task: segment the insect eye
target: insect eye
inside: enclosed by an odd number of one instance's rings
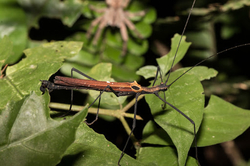
[[[135,90],[139,90],[140,88],[136,86],[131,86],[131,88]]]

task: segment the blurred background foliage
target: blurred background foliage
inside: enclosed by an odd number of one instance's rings
[[[87,40],[86,32],[90,24],[99,14],[89,9],[89,5],[94,5],[95,7],[106,8],[105,1],[89,0],[42,0],[38,1],[16,0],[0,0],[0,38],[8,35],[13,43],[13,55],[4,63],[11,65],[20,61],[24,57],[23,50],[27,48],[33,47],[45,42],[62,40],[73,41],[80,41],[84,42],[83,48],[77,56],[66,60],[58,74],[70,75],[70,69],[74,67],[87,74],[91,72],[91,68],[98,63],[103,62],[112,63],[111,77],[118,81],[131,81],[136,80],[143,84],[148,83],[135,73],[141,67],[147,65],[156,65],[156,58],[163,56],[168,53],[171,39],[175,33],[181,33],[193,0],[164,1],[164,5],[161,0],[149,0],[139,1],[133,0],[125,10],[131,12],[135,12],[145,10],[147,15],[132,20],[136,27],[143,37],[143,39],[139,39],[134,33],[128,30],[129,37],[128,46],[128,50],[126,56],[121,56],[122,39],[118,28],[105,27],[96,47],[92,45],[92,38]],[[188,41],[192,42],[191,48],[189,49],[188,54],[180,64],[176,65],[176,68],[183,66],[191,66],[205,58],[227,48],[237,45],[250,42],[249,0],[197,0],[185,33]],[[249,45],[236,50],[227,52],[205,62],[203,65],[214,68],[219,71],[218,77],[212,80],[206,81],[204,83],[206,95],[215,94],[232,103],[243,108],[249,108],[249,87],[250,83],[249,64]],[[54,100],[69,102],[69,97],[62,100],[61,92],[53,94],[59,98]],[[239,144],[243,149],[243,151],[250,147],[243,143],[246,141],[243,138]],[[249,159],[249,155],[243,153],[245,158]],[[118,147],[123,145],[120,141]],[[75,101],[82,104],[82,100],[79,101]],[[145,112],[138,112],[142,114]],[[112,136],[110,138],[112,142]]]

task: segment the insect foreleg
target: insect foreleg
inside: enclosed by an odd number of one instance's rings
[[[95,79],[89,76],[78,70],[74,68],[72,68],[71,71],[71,78],[73,78],[73,72],[77,72],[77,73],[82,75],[87,78],[91,80],[95,80]],[[73,103],[73,89],[71,89],[71,102],[70,107],[68,113],[66,113],[66,115],[71,111]]]
[[[74,68],[72,68],[71,71],[71,76],[73,79],[73,71],[78,73],[79,74],[80,74],[87,78],[91,80],[93,80],[97,81],[97,80],[89,76],[78,70]]]

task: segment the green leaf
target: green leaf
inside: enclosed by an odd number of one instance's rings
[[[40,85],[40,80],[46,80],[60,68],[64,59],[76,55],[81,48],[82,43],[78,42],[53,42],[51,43],[43,44],[41,46],[25,50],[24,53],[28,56],[17,64],[12,66],[9,66],[6,71],[6,77],[0,80],[0,93],[3,98],[0,102],[0,108],[4,107],[8,101],[12,100],[16,101],[22,99],[26,95],[27,95],[32,91],[36,92],[37,94],[41,94],[39,89]]]
[[[157,58],[157,62],[161,70],[163,76],[164,75],[170,70],[170,69],[175,56],[176,50],[177,47],[181,38],[182,37],[178,34],[175,34],[173,38],[171,40],[171,49],[169,53],[167,55],[160,58]],[[183,35],[182,40],[180,46],[176,55],[176,57],[173,66],[179,62],[184,56],[191,43],[189,43],[185,41],[186,37],[184,36]],[[138,74],[143,76],[147,79],[148,78],[155,77],[156,73],[157,70],[154,70],[151,66],[147,67],[148,66],[141,68],[137,72]]]
[[[139,76],[134,73],[134,70],[131,70],[127,68],[129,66],[124,66],[122,67],[118,65],[113,65],[112,70],[112,75],[116,78],[124,82],[124,81],[127,82],[131,82],[135,80],[139,80]]]
[[[155,144],[162,148],[168,145],[175,144],[177,151],[179,165],[184,165],[186,164],[188,152],[193,143],[194,135],[193,126],[191,122],[193,120],[196,127],[196,132],[197,132],[202,121],[204,118],[203,126],[199,131],[199,137],[198,146],[206,146],[219,143],[233,139],[243,133],[249,126],[249,122],[246,120],[240,120],[248,115],[249,111],[238,108],[226,103],[223,104],[222,100],[216,100],[211,99],[210,103],[206,109],[210,111],[203,118],[204,102],[204,91],[200,83],[200,81],[214,77],[217,75],[217,71],[206,67],[199,66],[192,68],[183,68],[171,73],[170,77],[167,84],[172,86],[165,92],[166,98],[162,94],[161,97],[177,108],[175,109],[168,104],[165,109],[161,108],[163,103],[160,99],[153,95],[146,95],[146,100],[150,108],[155,121],[160,127],[150,124],[145,127],[145,131],[143,133],[144,143]],[[159,65],[163,71],[164,76],[167,71],[171,66],[176,49],[172,53],[172,49],[169,57],[164,57],[157,60]],[[155,77],[156,67],[151,66],[147,66],[137,72],[146,78]],[[177,53],[175,63],[182,59],[189,45],[187,44],[182,50],[182,45],[180,46],[181,54]],[[185,114],[186,118],[177,111],[177,109]],[[178,41],[173,40],[176,47]],[[171,152],[166,155],[171,157]],[[156,86],[160,84],[159,80],[156,84]],[[223,116],[219,112],[223,112]],[[164,78],[167,79],[168,75]],[[149,148],[155,148],[154,146]],[[152,153],[157,153],[157,151]]]
[[[144,5],[147,3],[142,3],[141,1],[135,0],[133,1],[131,1],[127,8],[124,9],[127,10],[131,12],[132,13],[133,13],[139,12],[143,10],[148,6]],[[141,17],[142,19],[142,16]]]
[[[164,130],[159,126],[156,125],[155,122],[151,121],[149,121],[146,125],[143,130],[143,138],[142,143],[145,143],[153,145],[173,145],[173,143],[171,139],[165,130]]]
[[[63,23],[68,26],[71,27],[79,17],[81,13],[82,6],[82,2],[73,0],[66,0],[62,1],[58,0],[46,0],[34,1],[18,0],[18,2],[25,10],[27,17],[29,27],[35,26],[34,27],[38,28],[38,22],[39,18],[46,16],[47,17],[54,18],[58,18],[62,19]]]
[[[155,122],[163,128],[168,134],[172,140],[177,149],[178,155],[178,161],[179,165],[185,165],[187,157],[188,152],[192,144],[194,137],[194,127],[190,121],[174,109],[168,105],[166,105],[166,109],[163,110],[162,107],[163,102],[160,99],[153,95],[147,95],[146,100],[151,110],[151,112],[154,117]],[[172,85],[167,92],[165,92],[166,97],[166,101],[172,104],[187,116],[194,121],[197,131],[203,117],[204,101],[203,89],[201,84],[199,80],[194,75],[190,75],[187,73]],[[183,73],[180,71],[176,71],[171,74],[169,81],[170,83]],[[161,97],[164,98],[163,94]]]
[[[212,79],[210,78],[216,77],[216,76],[218,73],[215,69],[206,67],[204,66],[197,66],[193,68],[189,71],[188,72],[188,74],[193,75],[195,75],[200,81],[207,80]],[[178,71],[182,71],[183,73],[185,72],[190,69],[190,67],[186,67],[184,68],[178,69]]]
[[[128,49],[130,53],[135,55],[139,56],[145,53],[146,53],[146,52],[148,49],[148,45],[149,45],[147,40],[143,40],[138,42],[130,39],[128,41]]]
[[[179,69],[171,73],[170,77],[167,84],[174,82],[165,94],[166,96],[166,101],[174,106],[183,113],[195,123],[197,132],[202,120],[204,105],[204,97],[203,93],[204,91],[200,82],[200,81],[211,78],[216,76],[217,72],[213,69],[208,68],[199,66],[200,67],[189,68],[185,68]],[[171,145],[172,143],[177,147],[178,161],[179,165],[185,165],[189,149],[192,145],[194,137],[194,127],[190,121],[169,105],[166,106],[165,110],[161,108],[163,103],[160,99],[153,95],[147,95],[146,100],[149,106],[154,117],[155,122],[161,127],[150,134],[149,138],[146,138],[146,143],[152,143],[152,140],[158,139],[158,143],[160,142],[165,143],[162,145]],[[169,54],[161,58],[157,59],[157,61],[164,76],[171,67],[175,55],[176,49],[180,40],[180,35],[176,35],[172,40],[172,48]],[[146,78],[155,77],[157,68],[153,66],[147,66],[140,69],[137,73],[144,76]],[[179,48],[174,64],[178,63],[184,56],[190,44],[191,43],[184,42],[186,37],[183,37],[183,41]],[[159,85],[159,82],[154,85]],[[160,96],[164,99],[163,95]],[[168,77],[167,75],[165,81]],[[163,141],[166,139],[168,141]],[[186,73],[184,72],[189,71]],[[164,134],[161,136],[159,135]]]
[[[147,38],[151,36],[152,32],[152,26],[150,24],[142,22],[137,23],[135,24],[136,28],[138,31],[143,37],[143,38]],[[138,37],[136,33],[130,30],[130,31],[133,35],[134,37]]]
[[[143,19],[143,22],[150,24],[152,24],[154,21],[155,23],[155,21],[157,17],[157,13],[155,8],[150,8],[146,10],[146,14]]]
[[[177,157],[176,154],[176,150],[169,146],[160,146],[156,147],[144,147],[140,148],[137,160],[138,160],[151,166],[166,166],[166,162],[168,166],[174,166],[178,165]],[[187,161],[186,166],[193,166],[198,165],[197,161],[193,158],[192,157],[188,157]]]
[[[98,56],[94,56],[94,55],[84,50],[80,50],[79,54],[78,54],[75,56],[69,59],[66,60],[68,61],[64,63],[75,63],[79,64],[83,66],[83,65],[88,66],[92,66],[98,63],[99,59],[99,57]]]
[[[116,42],[116,46],[105,45],[105,48],[103,52],[103,56],[106,60],[110,62],[121,63],[123,59],[121,57],[121,49],[119,49],[123,46],[117,47],[117,43],[123,43],[121,42]]]
[[[28,29],[26,23],[26,17],[24,11],[14,2],[9,1],[3,2],[1,0],[0,5],[0,19],[1,17],[0,26],[0,40],[4,40],[3,38],[4,36],[8,36],[10,41],[14,44],[12,44],[13,50],[11,50],[12,53],[6,61],[6,64],[12,64],[18,61],[23,54],[23,50],[25,49],[27,42]]]
[[[143,138],[142,143],[146,145],[139,149],[137,154],[138,158],[136,158],[140,161],[149,163],[152,165],[166,165],[167,162],[168,164],[169,165],[174,165],[172,166],[178,165],[178,159],[176,153],[178,152],[172,147],[173,143],[166,131],[165,131],[160,127],[156,125],[154,121],[149,121],[143,130]],[[196,160],[189,156],[188,156],[186,165],[198,165]]]
[[[110,142],[106,140],[104,136],[96,133],[85,124],[83,122],[79,127],[76,134],[76,138],[74,142],[67,150],[64,155],[64,157],[59,165],[59,166],[68,165],[74,163],[73,165],[75,166],[86,165],[96,165],[100,166],[113,165],[117,165],[119,159],[121,155],[121,151],[114,145]],[[126,165],[128,164],[134,166],[143,165],[145,165],[140,162],[125,154],[121,160],[121,165]]]
[[[211,96],[208,106],[205,108],[204,115],[204,119],[200,128],[200,130],[198,133],[198,141],[197,143],[199,147],[212,145],[224,142],[235,139],[237,137],[242,134],[245,130],[249,128],[250,122],[249,120],[250,116],[250,110],[243,109],[235,106],[215,96]]]
[[[0,119],[0,134],[1,138],[0,145],[0,161],[2,165],[56,165],[61,159],[63,154],[66,150],[73,142],[75,137],[75,133],[80,122],[84,119],[87,114],[87,108],[86,108],[75,116],[67,120],[63,120],[59,121],[53,120],[49,117],[49,111],[48,106],[49,100],[49,96],[47,93],[43,96],[38,96],[34,93],[32,93],[21,100],[16,102],[9,102],[4,109],[0,111],[1,112]]]
[[[144,58],[141,56],[135,56],[131,54],[127,54],[124,63],[123,61],[123,65],[119,64],[113,64],[112,71],[112,76],[120,81],[131,82],[135,80],[139,80],[139,76],[135,73],[135,69],[136,71],[144,62]]]
[[[71,77],[71,69],[74,68],[78,69],[79,70],[84,73],[88,73],[90,70],[91,69],[87,67],[80,64],[75,63],[73,62],[74,63],[69,62],[65,62],[60,69],[60,73],[61,72],[66,75],[70,77]],[[76,78],[81,78],[79,79],[83,78],[83,76],[77,73],[75,73],[72,75]]]
[[[3,65],[8,64],[8,61],[7,61],[12,54],[13,56],[12,52],[13,48],[13,45],[9,38],[9,37],[6,36],[1,40],[0,41],[0,66],[2,69]]]
[[[135,73],[142,76],[146,79],[156,76],[157,68],[158,67],[154,66],[149,65],[147,66],[142,67]]]
[[[173,63],[173,66],[179,62],[185,55],[188,49],[191,44],[192,43],[188,42],[185,41],[186,37],[184,35],[182,38],[181,42],[180,42],[181,36],[182,35],[176,34],[175,34],[173,38],[171,40],[171,49],[169,53],[167,55],[160,58],[157,58],[157,62],[161,70],[163,75],[165,75],[171,68],[172,63]],[[177,51],[177,50],[178,44],[179,45],[178,52]],[[175,59],[174,64],[173,62],[174,58]],[[175,56],[176,54],[176,58]]]
[[[223,5],[222,8],[223,11],[233,10],[237,10],[244,7],[246,4],[246,6],[250,6],[250,2],[246,0],[240,0],[238,1],[230,1]]]

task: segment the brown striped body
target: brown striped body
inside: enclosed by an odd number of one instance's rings
[[[102,91],[105,89],[106,92],[112,92],[112,90],[118,93],[117,94],[118,96],[131,95],[132,95],[139,92],[143,94],[151,94],[155,92],[162,91],[166,91],[168,87],[164,86],[161,86],[162,84],[148,88],[149,87],[143,87],[140,85],[135,81],[130,83],[131,82],[118,82],[100,81],[83,79],[79,79],[67,77],[56,76],[54,80],[54,84],[59,85],[70,87],[67,89],[82,89],[95,90]],[[111,90],[110,88],[105,88],[108,86],[109,86],[113,89]]]

